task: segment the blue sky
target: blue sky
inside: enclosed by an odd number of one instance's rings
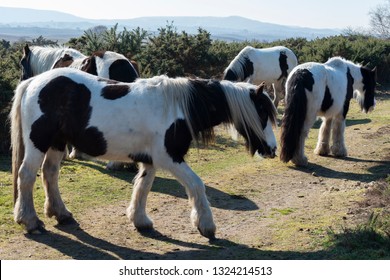
[[[379,4],[384,4],[385,0],[259,0],[135,0],[112,0],[100,1],[70,0],[63,1],[49,0],[1,0],[0,6],[55,10],[86,18],[99,19],[126,19],[147,16],[230,16],[235,15],[266,22],[287,25],[321,28],[369,27],[369,17],[368,12]]]

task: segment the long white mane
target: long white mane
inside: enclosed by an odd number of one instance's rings
[[[34,73],[40,74],[53,68],[54,64],[65,54],[69,54],[74,60],[82,60],[86,58],[86,56],[80,52],[74,49],[66,47],[59,47],[47,46],[43,47],[39,46],[33,46],[29,49],[31,50],[30,64]]]

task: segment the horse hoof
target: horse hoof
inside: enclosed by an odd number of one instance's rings
[[[48,232],[45,228],[43,222],[39,220],[36,227],[31,229],[29,229],[27,230],[28,234],[37,235],[44,234]]]
[[[153,225],[147,225],[143,226],[140,226],[136,227],[137,231],[141,233],[146,233],[154,231]]]
[[[59,225],[79,225],[79,224],[72,216],[68,216],[66,217],[61,217],[57,219]]]
[[[199,231],[201,235],[209,239],[209,241],[215,241],[216,239],[215,234],[215,230],[213,229],[206,230],[202,231],[198,226],[198,231]]]

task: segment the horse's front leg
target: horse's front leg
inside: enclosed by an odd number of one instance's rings
[[[20,167],[18,172],[17,189],[17,198],[15,202],[14,211],[14,220],[18,223],[24,225],[29,233],[41,233],[46,231],[44,227],[44,223],[39,219],[37,215],[34,207],[33,196],[33,187],[36,180],[37,174],[43,160],[44,154],[42,153],[34,147],[30,146],[26,146],[25,155],[22,163]]]
[[[72,216],[72,215],[65,206],[61,197],[58,187],[58,177],[60,168],[60,164],[63,157],[64,152],[56,150],[49,149],[45,157],[42,167],[42,180],[44,187],[46,196],[45,203],[45,212],[46,216],[50,217],[55,216],[59,224],[64,224],[75,223],[75,221]]]
[[[331,131],[332,125],[332,118],[327,119],[323,118],[321,126],[319,132],[317,145],[314,151],[315,154],[319,155],[324,156],[328,155],[330,151],[330,147],[329,144]]]
[[[198,229],[202,235],[210,239],[215,239],[215,235],[216,227],[213,220],[213,216],[205,192],[205,187],[202,181],[192,170],[185,162],[179,163],[174,163],[169,169],[179,182],[185,187],[191,206],[192,206],[191,219],[193,225],[198,228]]]
[[[344,116],[340,114],[340,115],[336,116],[333,121],[333,127],[332,132],[333,144],[331,148],[332,154],[336,156],[337,157],[346,157],[348,153],[345,144],[344,136],[345,130],[345,120]]]
[[[134,225],[138,230],[148,230],[153,229],[153,223],[151,219],[147,216],[146,211],[146,203],[148,194],[152,186],[156,173],[156,169],[151,165],[139,163],[139,169],[138,173],[135,178],[132,196],[130,204],[127,210],[127,215],[129,219]]]

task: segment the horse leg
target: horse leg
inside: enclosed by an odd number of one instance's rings
[[[109,161],[106,166],[106,169],[109,170],[120,170],[124,168],[124,163],[115,161]]]
[[[132,196],[130,204],[126,211],[129,219],[134,225],[138,230],[148,230],[153,228],[153,223],[151,219],[147,216],[146,211],[146,206],[147,196],[152,186],[156,173],[156,169],[151,165],[141,163],[137,176],[135,178]]]
[[[345,144],[344,138],[345,126],[345,120],[344,116],[340,114],[333,119],[333,127],[332,132],[333,144],[331,148],[332,154],[337,157],[344,157],[348,155],[347,150]]]
[[[306,156],[305,157],[304,148],[306,139],[308,136],[310,128],[312,127],[316,119],[316,114],[313,112],[307,112],[303,127],[302,126],[302,131],[299,137],[299,141],[298,146],[291,161],[297,166],[307,166],[308,162],[308,160]]]
[[[210,239],[214,239],[215,235],[216,227],[214,223],[212,213],[205,192],[205,187],[202,181],[192,170],[185,162],[180,163],[172,165],[170,169],[169,169],[179,182],[185,187],[191,206],[192,206],[191,219],[193,225],[198,228],[199,232],[204,236]]]
[[[276,82],[271,85],[273,85],[274,93],[274,97],[273,102],[276,108],[277,108],[280,101],[283,97],[282,94],[283,96],[284,89],[283,85],[283,81],[276,81]]]
[[[83,155],[82,152],[78,151],[75,147],[72,147],[72,150],[70,154],[69,153],[69,158],[72,159],[83,159]]]
[[[17,188],[18,194],[14,209],[14,221],[25,226],[28,233],[41,233],[46,232],[43,222],[38,217],[34,208],[33,195],[33,187],[36,180],[37,174],[43,160],[44,154],[38,150],[32,145],[26,145],[24,158],[18,172],[18,179]]]
[[[63,159],[64,152],[52,149],[49,149],[45,157],[42,167],[42,182],[44,186],[46,196],[45,203],[45,216],[50,217],[55,216],[59,224],[64,224],[75,223],[75,221],[72,216],[72,215],[65,206],[61,197],[58,187],[58,178],[61,160]]]
[[[331,131],[332,125],[332,118],[328,118],[328,119],[323,118],[321,126],[319,132],[317,145],[314,151],[314,153],[318,155],[325,156],[329,154],[330,150],[329,144]]]

